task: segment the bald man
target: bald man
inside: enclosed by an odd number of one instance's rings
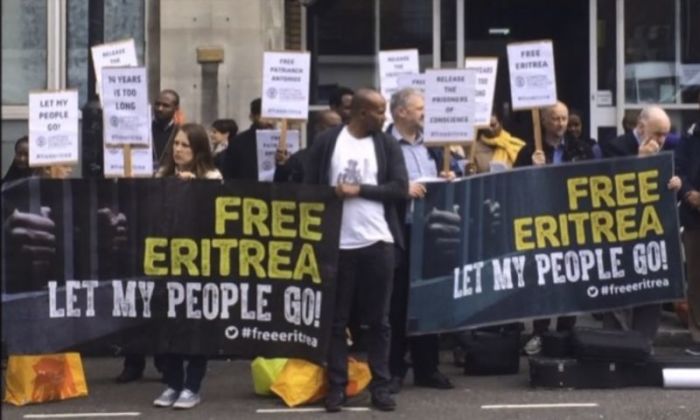
[[[541,166],[547,164],[560,164],[577,160],[592,159],[596,156],[592,149],[582,152],[577,148],[567,147],[572,140],[566,137],[569,114],[568,106],[559,100],[555,105],[542,110],[541,119],[543,134],[543,150],[537,152],[532,141],[521,149],[514,163],[514,167],[535,166]],[[534,355],[540,353],[542,345],[541,335],[548,331],[550,324],[550,318],[533,320],[533,334],[524,349],[527,354]],[[557,318],[557,331],[570,331],[576,323],[576,316],[563,316]]]
[[[642,144],[646,142],[645,148],[649,148],[645,152],[657,152],[663,145],[670,130],[671,126],[670,120],[666,112],[661,108],[657,106],[648,106],[641,111],[637,119],[637,123],[634,129],[630,132],[622,135],[610,141],[608,145],[604,150],[605,157],[612,157],[631,156],[638,155]],[[652,150],[658,146],[658,150]]]
[[[610,143],[612,156],[648,156],[659,152],[663,146],[671,127],[670,118],[664,110],[657,106],[646,106],[639,114],[637,124],[632,133],[618,137]],[[661,313],[661,304],[647,304],[632,308],[606,313],[603,318],[603,326],[608,329],[636,330],[644,335],[652,343],[659,328]],[[669,189],[677,190],[682,186],[679,177],[673,177],[668,184]]]
[[[391,330],[388,318],[394,271],[395,246],[403,249],[402,222],[399,217],[398,207],[408,196],[408,180],[403,154],[397,141],[382,131],[386,106],[386,102],[376,90],[360,89],[353,96],[348,124],[327,130],[320,134],[309,150],[304,173],[304,183],[333,186],[343,203],[336,285],[335,307],[327,362],[329,388],[324,406],[328,412],[339,412],[346,399],[345,390],[348,383],[346,329],[353,304],[357,302],[361,318],[368,326],[368,360],[372,375],[370,386],[372,405],[380,410],[393,411],[396,405],[389,391],[391,377],[388,363]]]

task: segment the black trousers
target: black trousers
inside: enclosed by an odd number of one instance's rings
[[[396,253],[398,262],[395,273],[393,290],[391,299],[390,318],[391,328],[390,371],[392,376],[404,377],[408,368],[405,359],[406,351],[410,350],[414,374],[414,379],[427,378],[437,372],[439,361],[439,336],[435,334],[412,337],[406,337],[407,310],[410,285],[409,270],[409,251],[396,248]],[[406,242],[410,244],[410,230],[406,229]]]
[[[394,244],[378,242],[364,248],[349,250],[340,250],[336,285],[335,306],[329,352],[327,357],[329,386],[331,390],[345,390],[348,382],[348,352],[345,332],[355,295],[359,297],[358,302],[361,319],[368,325],[367,338],[367,357],[372,376],[370,387],[371,392],[388,387],[390,380],[388,361],[391,331],[388,319],[389,307],[393,280],[394,260]]]
[[[168,354],[160,356],[164,359],[164,381],[168,387],[178,391],[188,389],[194,393],[198,393],[200,389],[201,383],[206,372],[207,360],[205,356],[186,356],[178,354]],[[184,367],[184,361],[188,362],[186,369]]]

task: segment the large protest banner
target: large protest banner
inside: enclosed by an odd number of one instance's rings
[[[115,346],[127,352],[167,352],[214,355],[223,354],[298,357],[319,361],[324,358],[332,317],[335,270],[339,237],[341,204],[331,188],[196,180],[161,179],[141,180],[53,180],[31,179],[3,185],[2,310],[3,339],[12,354],[64,351],[87,342]]]
[[[665,186],[673,174],[672,155],[663,154],[646,158],[637,157],[531,168],[477,176],[451,183],[430,183],[425,200],[414,201],[411,252],[411,278],[408,321],[409,334],[456,330],[517,320],[604,310],[679,299],[684,295],[678,220],[674,193]]]

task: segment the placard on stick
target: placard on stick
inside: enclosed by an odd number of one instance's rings
[[[137,145],[148,146],[151,128],[151,122],[149,118],[148,87],[146,71],[144,67],[108,67],[102,69],[103,77],[103,90],[102,95],[104,126],[104,140],[107,145]]]
[[[406,75],[400,75],[397,80],[398,90],[405,88],[412,88],[417,90],[424,94],[425,90],[426,79],[424,74],[408,74]]]
[[[490,124],[490,120],[493,110],[493,105],[498,65],[498,57],[467,57],[465,60],[465,68],[476,72],[475,110],[474,123],[475,127],[488,127]]]
[[[262,105],[261,116],[267,118],[305,120],[308,118],[310,69],[310,54],[306,52],[264,52],[262,98]]]
[[[272,181],[276,167],[275,156],[276,151],[280,148],[280,143],[282,135],[282,130],[257,130],[256,133],[258,176],[258,181]],[[285,151],[290,155],[300,150],[300,134],[299,130],[289,130],[286,132]]]
[[[474,136],[475,88],[475,71],[466,69],[426,70],[425,119],[424,135],[426,144],[462,144],[473,140]]]
[[[78,99],[78,92],[75,90],[49,92],[51,91],[30,92],[29,97],[29,166],[33,167],[63,164],[75,164],[79,162]]]
[[[509,65],[512,105],[514,110],[522,110],[531,109],[533,121],[536,150],[542,150],[542,140],[541,136],[539,108],[556,105],[557,95],[553,46],[551,40],[542,40],[529,42],[508,44],[507,48]]]
[[[403,50],[392,50],[380,51],[378,54],[379,76],[381,93],[388,103],[393,95],[399,89],[399,76],[414,76],[420,73],[418,49],[405,49]]]
[[[93,63],[93,68],[95,72],[96,80],[96,91],[100,96],[101,92],[102,69],[106,67],[121,67],[138,66],[138,61],[134,39],[128,39],[126,40],[118,41],[99,45],[91,47]]]

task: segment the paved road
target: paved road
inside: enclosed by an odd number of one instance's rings
[[[580,419],[655,419],[700,419],[700,390],[672,390],[657,388],[634,388],[611,390],[554,390],[532,389],[528,383],[527,364],[524,358],[519,375],[493,377],[463,376],[459,369],[451,365],[449,353],[443,353],[443,369],[453,380],[457,388],[449,391],[426,390],[407,385],[397,398],[399,410],[390,414],[368,410],[369,398],[366,394],[353,400],[350,405],[354,410],[331,415],[321,412],[296,412],[262,413],[257,410],[285,410],[283,405],[278,399],[257,397],[253,394],[248,361],[211,361],[203,386],[203,403],[189,412],[153,408],[150,403],[164,387],[158,382],[153,366],[148,366],[146,379],[137,383],[122,385],[113,384],[112,379],[119,371],[121,360],[113,358],[85,358],[84,362],[89,384],[90,397],[61,402],[18,408],[3,404],[2,419],[40,418],[34,416],[42,414],[75,413],[139,413],[129,417],[106,417],[118,419],[138,418],[145,419],[297,419],[320,418],[351,419],[380,418],[425,419],[533,419],[541,420]],[[484,406],[505,404],[580,404],[580,407],[516,408],[489,408]],[[680,352],[680,348],[663,348],[664,352]]]

